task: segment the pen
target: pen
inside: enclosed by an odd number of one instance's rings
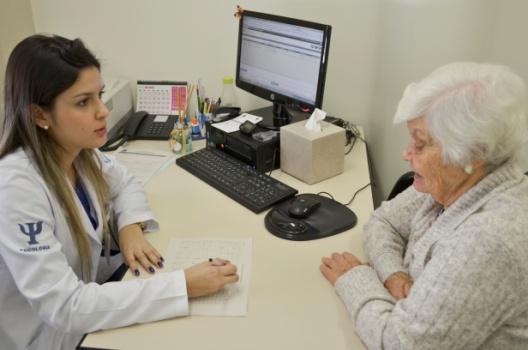
[[[199,112],[202,113],[201,106],[200,95],[199,91],[199,87],[198,84],[196,88],[197,100],[197,104]]]
[[[226,260],[218,258],[209,258],[208,261],[213,264],[210,265],[217,266],[223,266],[230,262],[228,261],[230,260]]]
[[[118,153],[132,154],[139,155],[153,156],[160,157],[166,157],[165,155],[153,153],[147,152],[146,152],[129,151],[125,149]]]

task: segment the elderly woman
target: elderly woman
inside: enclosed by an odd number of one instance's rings
[[[406,122],[412,140],[403,153],[415,174],[413,186],[377,209],[364,228],[365,239],[364,246],[370,264],[363,264],[350,253],[335,254],[322,260],[321,270],[346,305],[360,337],[369,349],[528,349],[528,179],[515,163],[528,133],[525,110],[526,89],[522,80],[506,67],[486,64],[456,63],[439,68],[421,81],[408,86],[398,107],[394,122]]]

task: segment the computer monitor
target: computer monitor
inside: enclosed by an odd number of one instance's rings
[[[250,93],[273,102],[273,106],[256,110],[249,112],[264,118],[260,125],[272,129],[277,129],[281,126],[303,118],[290,113],[288,109],[295,110],[321,108],[323,99],[331,31],[331,26],[302,20],[250,11],[244,11],[239,23],[238,51],[236,73],[236,86]]]

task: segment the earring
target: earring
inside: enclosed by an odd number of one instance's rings
[[[43,128],[44,130],[48,130],[49,128],[49,126],[48,125],[44,125]]]
[[[473,166],[472,165],[468,165],[464,167],[464,172],[469,175],[472,174],[473,170]]]

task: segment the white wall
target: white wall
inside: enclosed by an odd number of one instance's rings
[[[0,0],[0,97],[0,131],[3,126],[3,117],[4,113],[3,102],[3,95],[5,69],[9,55],[13,48],[20,40],[29,35],[34,33],[34,28],[30,0]]]
[[[438,66],[455,60],[495,61],[510,65],[528,80],[528,51],[524,37],[528,27],[523,17],[527,12],[528,2],[521,0],[251,0],[244,1],[214,0],[175,1],[171,0],[95,0],[84,2],[65,0],[31,0],[36,31],[60,34],[69,37],[81,37],[102,60],[104,74],[126,78],[133,82],[139,79],[170,79],[194,81],[201,77],[209,95],[220,95],[222,76],[235,74],[237,22],[232,17],[237,3],[248,9],[273,13],[330,24],[333,28],[328,73],[323,107],[329,114],[340,116],[365,127],[377,185],[374,191],[376,203],[385,198],[396,178],[409,168],[401,159],[401,152],[408,139],[405,126],[392,126],[392,117],[404,87],[410,82],[422,77]],[[248,109],[270,104],[238,89],[243,108]],[[356,185],[342,190],[353,194]]]
[[[496,26],[490,41],[491,42],[489,54],[489,60],[495,62],[500,62],[509,66],[520,75],[528,82],[528,41],[525,39],[528,32],[528,22],[526,18],[528,14],[528,1],[524,0],[509,0],[502,1],[496,15]],[[528,144],[524,148],[524,156],[522,163],[524,170],[528,171]]]
[[[374,168],[374,172],[377,189],[374,193],[376,203],[386,197],[397,178],[403,173],[409,170],[407,163],[402,160],[402,151],[408,141],[406,124],[393,126],[392,121],[397,105],[407,84],[423,77],[437,67],[453,61],[482,61],[482,57],[488,52],[489,37],[494,27],[493,14],[498,1],[489,0],[386,0],[382,4],[379,27],[380,33],[379,37],[373,102],[367,132]]]
[[[117,0],[111,1],[97,0],[86,2],[62,0],[32,0],[36,31],[41,32],[57,33],[70,37],[81,37],[103,62],[104,74],[124,77],[134,82],[139,79],[178,79],[194,81],[201,77],[208,94],[217,95],[221,94],[221,78],[226,75],[234,76],[235,72],[238,23],[233,16],[237,2],[249,9],[286,15],[332,24],[334,28],[331,45],[325,104],[332,114],[347,116],[365,115],[370,92],[364,83],[370,83],[374,59],[372,34],[376,28],[377,3],[369,0],[340,1],[329,0],[324,8],[319,0],[280,1],[276,0],[247,2],[208,0],[184,1],[162,0],[146,2],[142,0]],[[244,108],[251,108],[269,104],[265,101],[238,90]],[[352,111],[346,106],[345,100],[352,106]],[[355,7],[362,11],[352,11]],[[354,67],[363,67],[359,71]]]

